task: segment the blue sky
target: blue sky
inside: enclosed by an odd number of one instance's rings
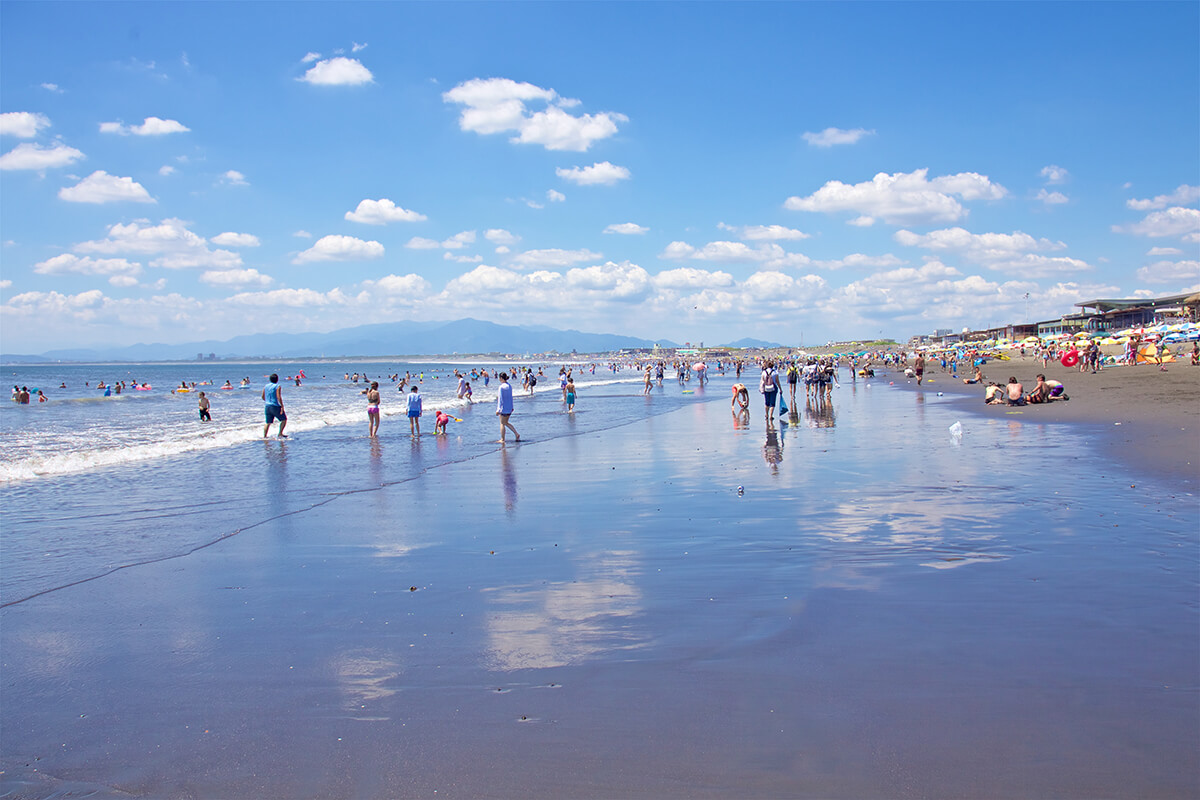
[[[713,344],[748,336],[797,344],[1049,318],[1096,297],[1159,295],[1200,289],[1200,3],[75,3],[4,2],[0,9],[0,346],[9,353],[35,353],[58,347],[188,341],[259,332],[330,330],[369,322],[474,318]]]

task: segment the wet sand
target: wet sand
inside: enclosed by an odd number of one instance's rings
[[[837,405],[770,435],[757,408],[748,429],[734,426],[721,388],[678,411],[607,431],[515,446],[440,467],[415,480],[335,498],[305,512],[287,512],[195,553],[47,594],[1,610],[4,792],[13,797],[50,797],[73,791],[95,797],[528,797],[635,798],[1195,797],[1200,789],[1197,505],[1194,495],[1116,495],[1131,483],[1168,487],[1134,466],[1101,470],[1085,451],[1077,462],[1073,497],[1059,497],[947,440],[954,404],[894,391],[877,382],[838,390]],[[968,442],[1048,468],[1047,449],[1092,446],[1068,425],[1056,430],[976,416]],[[1089,407],[1072,378],[1069,404],[1025,411],[1060,413]]]
[[[965,412],[992,418],[1001,417],[1025,423],[1070,424],[1083,428],[1103,457],[1115,463],[1126,463],[1195,492],[1200,484],[1200,367],[1190,367],[1185,360],[1166,365],[1166,372],[1153,365],[1108,367],[1095,374],[1064,367],[1053,359],[1044,368],[1039,358],[1015,356],[1011,361],[991,361],[983,367],[985,379],[1005,384],[1009,377],[1016,377],[1028,391],[1035,385],[1037,373],[1063,383],[1070,400],[1016,408],[984,405],[984,385],[963,385],[961,377],[970,375],[970,370],[961,370],[957,379],[935,367],[928,373],[921,388],[898,372],[886,372],[886,379],[903,388],[963,398],[956,404]]]

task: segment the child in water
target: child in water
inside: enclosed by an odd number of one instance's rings
[[[410,433],[414,438],[420,436],[419,421],[422,411],[422,399],[418,392],[420,387],[413,385],[407,399],[407,413],[410,423]]]
[[[447,423],[453,419],[442,411],[438,410],[436,413],[435,421],[435,434],[445,434]]]

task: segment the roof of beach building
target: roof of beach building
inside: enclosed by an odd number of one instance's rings
[[[1137,308],[1166,306],[1182,304],[1189,297],[1187,293],[1155,298],[1103,299],[1099,299],[1076,303],[1075,306],[1084,309],[1092,308],[1102,314],[1117,310]]]

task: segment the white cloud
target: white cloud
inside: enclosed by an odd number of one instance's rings
[[[534,269],[556,267],[566,267],[582,262],[600,259],[603,255],[586,249],[576,250],[550,249],[524,251],[511,259],[513,264],[526,269]]]
[[[121,177],[110,175],[102,170],[98,170],[72,187],[64,187],[58,193],[59,198],[69,202],[100,204],[115,202],[128,202],[151,203],[156,202],[142,185],[136,182],[130,177]]]
[[[504,245],[498,245],[493,251],[497,254],[508,254],[511,250],[510,246]]]
[[[359,60],[340,56],[335,58],[319,61],[310,68],[300,80],[311,84],[328,86],[337,85],[360,85],[374,82],[373,75]]]
[[[1182,249],[1171,247],[1152,247],[1147,252],[1147,256],[1171,256],[1182,255],[1183,253]]]
[[[806,132],[801,137],[812,146],[823,148],[829,148],[837,145],[852,144],[856,143],[865,136],[873,135],[875,131],[860,128],[845,130],[834,127],[829,127],[818,133]]]
[[[470,244],[473,244],[476,240],[476,232],[472,230],[461,232],[441,242],[440,246],[446,249],[461,249]]]
[[[292,236],[296,238],[300,238],[309,239],[313,238],[313,234],[305,230],[301,229],[293,233]]]
[[[67,166],[85,157],[82,152],[74,148],[58,143],[46,148],[33,143],[22,143],[0,157],[0,170],[42,170]]]
[[[1008,234],[993,233],[973,234],[959,227],[919,235],[907,230],[897,231],[893,238],[902,245],[921,248],[940,253],[955,253],[972,262],[1028,278],[1056,276],[1062,273],[1091,270],[1092,266],[1082,260],[1066,257],[1048,257],[1039,254],[1067,249],[1065,244],[1047,239],[1036,239],[1028,234],[1018,231]]]
[[[169,269],[203,268],[220,270],[242,267],[240,255],[227,250],[209,250],[205,239],[187,229],[186,222],[172,218],[152,226],[148,220],[136,220],[130,223],[110,226],[106,239],[79,243],[72,248],[76,253],[121,254],[133,254],[158,257],[150,262],[150,266]]]
[[[368,47],[368,45],[364,43],[362,44],[355,42],[352,45],[351,52],[358,52]]]
[[[1138,279],[1146,283],[1159,284],[1176,284],[1183,285],[1200,280],[1200,261],[1192,260],[1174,261],[1176,262],[1162,260],[1138,269],[1136,274]]]
[[[1045,179],[1048,184],[1055,185],[1065,183],[1069,176],[1068,170],[1056,165],[1049,165],[1041,169],[1039,174]]]
[[[559,177],[582,186],[589,185],[612,185],[622,180],[628,180],[631,176],[630,172],[626,167],[617,166],[606,161],[595,163],[589,167],[557,168],[556,173]]]
[[[40,113],[28,112],[8,112],[0,114],[0,135],[11,135],[20,138],[32,138],[37,135],[40,130],[50,127],[51,123],[48,117]]]
[[[466,264],[471,263],[480,263],[483,261],[483,257],[479,255],[456,255],[450,252],[445,252],[443,255],[443,260]]]
[[[566,282],[568,287],[590,293],[600,293],[610,300],[627,301],[643,298],[651,288],[650,276],[643,268],[627,261],[618,264],[611,261],[601,265],[570,269],[566,274]]]
[[[311,63],[317,61],[321,59],[321,54],[316,52],[312,52],[310,51],[301,59],[301,63]]]
[[[1126,206],[1133,210],[1143,211],[1167,208],[1171,205],[1180,205],[1193,203],[1200,199],[1200,186],[1192,186],[1184,184],[1176,188],[1174,192],[1168,195],[1159,195],[1152,199],[1129,199]]]
[[[443,94],[443,101],[464,106],[459,119],[460,129],[485,135],[506,132],[516,132],[509,140],[514,143],[539,144],[549,150],[587,151],[595,141],[610,137],[617,133],[617,123],[627,121],[624,115],[612,111],[574,116],[563,109],[578,106],[579,101],[561,98],[554,90],[502,78],[475,79],[462,83]],[[544,110],[531,112],[525,104],[534,102],[549,104]]]
[[[868,215],[864,215],[848,220],[846,224],[858,227],[869,227],[874,225],[875,221],[874,217]]]
[[[1058,191],[1050,192],[1041,188],[1035,198],[1046,205],[1051,205],[1064,204],[1069,202],[1069,198],[1065,195]]]
[[[173,166],[167,165],[163,165],[158,171],[159,176],[168,176],[173,174],[177,171]]]
[[[394,202],[386,198],[375,200],[365,199],[361,201],[353,212],[348,212],[343,216],[346,220],[365,224],[378,225],[384,225],[390,222],[415,222],[424,221],[428,218],[422,214],[396,206]]]
[[[129,261],[123,258],[110,258],[94,259],[90,257],[81,257],[71,254],[61,254],[34,265],[34,273],[49,275],[74,274],[102,276],[123,276],[134,277],[142,273],[142,266],[138,263]]]
[[[879,173],[870,181],[852,185],[832,180],[808,197],[791,196],[784,203],[786,209],[830,213],[847,211],[882,219],[891,224],[903,224],[957,221],[968,213],[956,196],[965,201],[984,199],[995,200],[1006,196],[1008,190],[977,173],[963,173],[927,179],[928,169],[920,169],[910,173]]]
[[[809,239],[811,235],[798,230],[779,225],[761,225],[733,226],[722,222],[716,227],[733,233],[743,240],[750,241],[771,241],[800,240]]]
[[[710,288],[722,288],[734,286],[735,281],[729,273],[722,271],[710,271],[693,268],[676,268],[658,273],[653,279],[654,285],[662,289],[681,290],[698,290]]]
[[[266,286],[273,282],[272,277],[259,273],[256,269],[250,268],[243,269],[221,270],[212,270],[202,273],[198,280],[204,283],[215,286],[236,286],[257,285]]]
[[[230,232],[224,232],[211,238],[212,243],[217,245],[229,247],[256,247],[260,246],[260,240],[255,236],[251,234]]]
[[[1113,232],[1156,238],[1171,236],[1186,236],[1200,231],[1200,210],[1181,207],[1172,207],[1164,210],[1151,212],[1142,221],[1126,225],[1112,225]]]
[[[615,223],[607,226],[602,233],[609,234],[636,235],[644,234],[649,231],[648,227],[643,226],[630,222],[625,223]]]
[[[553,203],[560,202],[565,202],[566,198],[565,194],[552,189],[546,191],[546,197],[548,201]]]
[[[302,252],[294,258],[292,263],[297,264],[326,261],[372,260],[384,256],[384,246],[376,241],[366,241],[345,235],[327,235],[316,241],[311,248]]]
[[[246,292],[236,294],[228,298],[226,302],[238,305],[269,308],[276,307],[304,308],[319,307],[333,304],[344,305],[348,299],[337,289],[324,293],[309,289],[278,289],[265,292]]]
[[[437,240],[421,237],[412,237],[405,245],[406,248],[413,249],[438,249],[442,246]]]
[[[484,236],[487,240],[495,244],[502,245],[513,245],[520,241],[520,237],[504,229],[489,229],[485,231]]]
[[[56,84],[48,82],[40,83],[40,87],[46,90],[56,94],[61,94],[65,92]]]
[[[242,173],[236,170],[231,169],[222,174],[220,183],[228,185],[239,186],[247,186],[249,185]]]
[[[12,285],[12,281],[8,279],[0,280],[0,290],[10,289]]]
[[[531,199],[525,199],[524,201],[527,206],[534,209],[542,209],[546,206],[543,204]]]
[[[373,287],[388,295],[422,296],[428,293],[431,287],[430,283],[420,275],[410,273],[402,276],[391,274],[382,277],[373,281],[364,281],[363,285],[369,288]]]
[[[818,266],[836,270],[843,268],[860,269],[890,267],[896,267],[906,263],[901,259],[890,253],[879,256],[872,256],[859,253],[853,253],[840,259],[814,262]]]
[[[211,251],[204,248],[191,250],[167,253],[150,262],[151,266],[172,270],[189,269],[230,270],[242,267],[243,262],[240,255],[231,251],[220,249]]]
[[[190,132],[189,128],[175,120],[166,120],[153,116],[144,119],[143,125],[127,126],[119,122],[103,122],[98,126],[101,133],[112,133],[120,135],[157,136],[178,133]]]
[[[775,259],[783,258],[786,254],[780,246],[772,243],[761,244],[753,248],[742,242],[716,241],[707,243],[703,248],[698,249],[683,242],[671,242],[658,257],[665,259],[689,259],[730,263],[759,263]]]

